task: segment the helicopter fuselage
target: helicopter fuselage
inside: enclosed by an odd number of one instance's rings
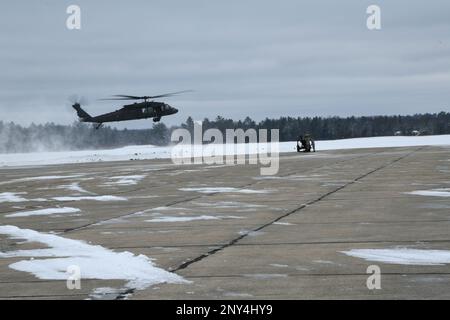
[[[179,111],[175,108],[165,103],[150,101],[145,101],[143,102],[135,103],[123,106],[122,108],[112,112],[88,118],[83,118],[79,120],[86,122],[99,123],[112,122],[134,120],[139,119],[154,118],[155,122],[160,120],[160,117],[174,114]]]

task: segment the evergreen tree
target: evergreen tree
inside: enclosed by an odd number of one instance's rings
[[[410,135],[414,129],[425,135],[450,134],[450,112],[441,112],[437,114],[418,114],[406,116],[378,116],[348,117],[344,118],[336,117],[308,117],[304,118],[282,117],[278,119],[271,119],[267,118],[257,123],[249,117],[237,121],[218,116],[214,120],[204,119],[203,129],[216,128],[220,130],[225,137],[226,129],[240,128],[247,130],[251,128],[256,129],[280,129],[280,141],[295,141],[300,134],[309,133],[317,140],[380,136],[393,136],[397,131],[405,135]],[[178,127],[176,125],[169,129],[164,123],[155,123],[151,129],[137,130],[120,130],[106,126],[97,130],[90,124],[75,122],[71,125],[58,125],[53,123],[41,124],[34,124],[24,127],[11,122],[0,121],[0,153],[15,152],[23,152],[109,148],[115,148],[130,145],[143,145],[147,144],[160,145],[165,145],[170,142],[170,133]],[[180,126],[193,133],[194,122],[191,116]]]

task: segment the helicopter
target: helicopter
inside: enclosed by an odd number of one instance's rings
[[[167,97],[191,91],[193,90],[186,90],[175,92],[152,96],[114,95],[110,98],[99,100],[111,100],[115,101],[120,100],[144,100],[135,103],[122,106],[122,108],[118,110],[93,117],[81,108],[80,102],[75,102],[72,106],[76,111],[80,121],[83,122],[95,123],[94,128],[99,129],[105,122],[113,122],[152,118],[153,118],[153,122],[160,122],[161,117],[176,114],[179,110],[165,103],[153,101],[152,99]]]

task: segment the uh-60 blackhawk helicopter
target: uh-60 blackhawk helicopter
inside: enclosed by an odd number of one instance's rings
[[[75,102],[72,106],[77,112],[80,121],[85,122],[94,123],[96,129],[100,128],[103,123],[110,122],[124,121],[141,119],[152,118],[154,122],[160,121],[161,117],[176,114],[179,110],[165,103],[153,101],[152,99],[167,97],[186,92],[190,92],[192,90],[187,90],[185,91],[174,92],[153,96],[141,96],[119,95],[113,95],[113,98],[101,99],[99,100],[143,100],[143,101],[123,106],[121,109],[108,113],[92,117],[85,111],[81,107],[80,102]]]

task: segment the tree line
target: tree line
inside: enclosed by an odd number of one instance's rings
[[[325,140],[349,138],[400,135],[429,135],[450,134],[450,113],[446,112],[431,114],[400,115],[386,116],[336,117],[281,117],[277,119],[267,119],[257,122],[248,117],[243,120],[226,119],[220,116],[213,120],[205,118],[203,122],[203,130],[211,128],[217,128],[225,135],[225,129],[279,129],[280,141],[295,141],[300,134],[309,133],[317,140]],[[180,127],[193,131],[194,120],[189,116],[186,121],[179,126],[168,127],[163,123],[157,123],[148,129],[132,130],[126,129],[120,130],[107,126],[95,130],[92,125],[78,122],[71,125],[60,125],[52,123],[42,124],[32,124],[26,127],[13,123],[0,121],[0,153],[48,151],[95,149],[106,148],[115,148],[130,145],[142,145],[146,144],[161,145],[167,145],[170,141],[171,132]]]

